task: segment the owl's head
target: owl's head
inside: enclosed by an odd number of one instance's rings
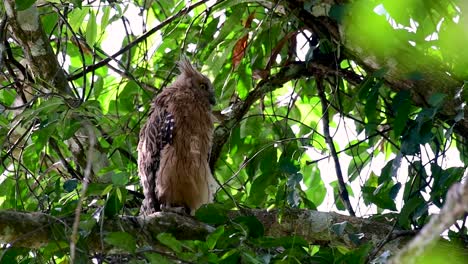
[[[183,57],[177,64],[181,73],[180,78],[189,78],[191,81],[191,89],[193,89],[198,93],[206,97],[211,105],[213,105],[216,103],[214,89],[213,85],[207,76],[204,75],[197,70],[195,68],[186,57]]]

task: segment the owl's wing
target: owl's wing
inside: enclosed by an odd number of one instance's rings
[[[138,163],[140,178],[142,185],[145,198],[142,205],[141,211],[145,214],[150,214],[159,210],[160,206],[157,196],[156,189],[156,182],[157,172],[160,166],[161,152],[167,144],[172,144],[175,124],[174,116],[168,111],[166,107],[158,105],[156,101],[147,121],[140,133],[140,140],[138,148]]]

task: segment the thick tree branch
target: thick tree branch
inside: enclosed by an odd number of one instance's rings
[[[311,244],[320,245],[339,245],[348,248],[356,248],[363,243],[369,242],[375,245],[393,231],[392,225],[361,218],[346,216],[335,213],[330,213],[306,210],[293,209],[283,211],[247,210],[249,214],[255,216],[264,226],[266,236],[278,237],[287,236],[300,236]],[[155,248],[161,246],[156,238],[157,234],[164,232],[170,233],[180,240],[205,240],[206,236],[215,229],[190,217],[166,212],[159,212],[147,217],[122,216],[112,219],[106,219],[102,226],[104,230],[99,230],[97,225],[86,239],[89,248],[99,252],[109,252],[113,247],[104,242],[104,249],[101,245],[102,238],[111,232],[127,232],[135,238],[139,246],[148,245]],[[8,243],[15,247],[38,248],[55,241],[68,240],[71,229],[73,218],[60,219],[43,213],[33,213],[10,211],[0,211],[0,243]],[[389,242],[383,249],[394,252],[404,244],[405,238],[400,237]],[[231,219],[240,215],[240,211],[233,211],[228,214]]]
[[[0,239],[1,243],[8,243],[15,247],[35,248],[39,248],[53,241],[68,241],[74,219],[73,217],[61,219],[46,214],[40,213],[8,211],[0,211]],[[158,241],[153,237],[162,232],[172,233],[178,239],[202,239],[215,229],[205,224],[197,222],[191,218],[171,213],[156,213],[148,217],[138,216],[140,217],[125,216],[105,221],[102,232],[103,237],[112,232],[117,232],[124,231],[131,234],[142,244],[157,245]],[[108,245],[104,248],[101,248],[101,231],[96,223],[95,229],[86,240],[89,246],[97,251],[107,251],[112,248]],[[62,230],[62,232],[57,232],[57,230]]]

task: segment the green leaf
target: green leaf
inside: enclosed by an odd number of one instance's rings
[[[358,248],[349,252],[347,252],[345,256],[338,261],[341,263],[355,263],[353,264],[361,263],[365,263],[368,256],[369,256],[370,252],[373,248],[373,247],[372,243],[365,243]]]
[[[377,188],[373,187],[369,187],[367,186],[363,187],[363,191],[364,199],[369,202],[373,203],[377,206],[382,209],[388,209],[396,212],[396,205],[394,199],[399,190],[402,185],[400,183],[394,184],[390,181],[379,185]]]
[[[348,173],[349,181],[352,182],[359,176],[361,172],[365,165],[367,165],[367,162],[365,162],[361,159],[355,159],[351,160],[349,165],[348,168]]]
[[[239,249],[235,248],[230,250],[229,251],[222,255],[220,264],[221,263],[239,263],[240,254]]]
[[[79,28],[80,28],[84,21],[84,19],[88,13],[88,8],[78,9],[80,8],[75,8],[69,15],[69,23],[73,31],[78,32]]]
[[[219,204],[207,204],[205,205],[204,205],[195,212],[195,217],[200,221],[213,225],[218,225],[226,223],[228,220],[228,218],[226,214],[227,211]]]
[[[309,243],[303,238],[299,236],[287,236],[283,237],[277,237],[279,238],[271,237],[261,237],[258,241],[259,245],[266,248],[273,248],[282,247],[286,248],[299,247],[308,247]]]
[[[440,93],[436,93],[432,94],[428,101],[431,106],[434,107],[441,107],[444,101],[447,96],[446,94]]]
[[[107,243],[131,253],[134,253],[136,249],[136,242],[134,237],[128,233],[126,232],[111,232],[104,237],[104,241]]]
[[[250,252],[243,251],[242,254],[242,263],[248,263],[257,264],[261,264],[264,262],[262,262],[249,253]]]
[[[208,235],[206,240],[206,244],[209,250],[213,250],[215,247],[218,240],[224,233],[224,226],[219,226],[215,231]]]
[[[144,254],[146,258],[149,262],[150,263],[167,264],[171,264],[175,263],[170,261],[170,260],[163,256],[157,253],[146,253]]]
[[[157,235],[157,239],[163,244],[168,247],[176,253],[180,253],[182,250],[182,248],[183,244],[175,238],[172,234],[166,233],[161,233]]]
[[[79,121],[74,118],[66,117],[64,118],[67,118],[65,122],[70,122],[64,126],[62,139],[65,140],[69,139],[84,125]]]
[[[104,86],[104,81],[102,77],[98,76],[94,83],[93,90],[93,94],[95,99],[99,98],[103,90]]]
[[[346,210],[345,206],[344,205],[340,196],[340,188],[338,182],[339,181],[334,181],[330,182],[331,187],[332,186],[334,194],[335,199],[335,203],[336,207],[340,210]],[[348,192],[350,197],[354,196],[353,195],[353,193],[351,187],[347,184],[346,183],[346,188]]]
[[[410,220],[414,218],[412,217],[418,208],[418,207],[425,206],[425,201],[420,195],[416,195],[406,201],[403,207],[399,216],[399,223],[402,227],[407,228],[409,228],[410,224]]]
[[[110,14],[111,8],[110,6],[105,6],[101,9],[103,9],[103,14],[100,23],[101,30],[101,34],[104,34],[107,28],[109,21]]]
[[[366,97],[365,112],[367,118],[366,129],[366,135],[368,135],[372,134],[375,130],[378,123],[378,106],[377,101],[378,103],[379,89],[382,85],[382,81],[378,81],[374,83],[373,83]]]
[[[121,93],[118,96],[119,112],[127,112],[132,113],[134,110],[134,99],[138,94],[139,88],[138,84],[134,81],[129,81],[125,86]]]
[[[78,180],[76,179],[69,179],[71,180],[67,180],[63,185],[63,189],[68,192],[72,192],[73,191],[77,188],[78,184]]]
[[[125,187],[129,180],[130,174],[129,176],[128,172],[120,172],[112,174],[111,179],[112,179],[112,183],[117,186],[121,187]]]
[[[107,200],[106,203],[104,210],[106,217],[113,217],[119,213],[119,212],[123,207],[124,202],[126,194],[126,190],[125,192],[120,191],[120,189],[118,188],[112,191]]]
[[[89,18],[87,24],[85,35],[86,40],[89,45],[89,46],[93,47],[96,42],[97,34],[97,29],[96,16],[94,12],[90,10],[89,14]]]
[[[68,0],[70,1],[76,6],[79,8],[82,8],[82,4],[83,0]]]
[[[298,187],[300,190],[300,183],[302,182],[303,178],[302,174],[300,173],[295,173],[290,175],[289,176],[286,184],[288,188],[287,201],[290,206],[294,208],[298,207],[300,202],[299,200],[299,196],[297,190]]]
[[[25,248],[14,247],[10,247],[10,248],[3,249],[2,254],[1,264],[13,263],[18,263],[18,258],[23,258],[23,256],[27,255],[30,253],[29,249]]]
[[[301,170],[304,177],[304,183],[307,188],[306,192],[307,198],[311,201],[316,205],[320,205],[325,198],[327,190],[325,186],[321,177],[321,173],[317,165],[318,164],[311,164],[302,166]]]
[[[264,229],[263,225],[256,217],[252,216],[242,216],[235,218],[233,221],[237,223],[241,224],[247,227],[249,231],[249,235],[254,238],[256,238],[260,237],[264,235]]]
[[[254,205],[261,206],[262,206],[268,197],[267,198],[266,192],[267,188],[271,186],[275,187],[277,185],[278,181],[278,175],[275,173],[263,173],[254,180],[250,189],[249,197],[248,198],[250,203]]]
[[[393,109],[395,114],[395,118],[393,123],[395,138],[397,138],[401,135],[405,128],[408,120],[410,112],[411,104],[410,92],[406,90],[403,90],[398,93],[393,100]]]
[[[15,0],[15,7],[17,11],[23,11],[31,7],[36,1],[37,0]]]

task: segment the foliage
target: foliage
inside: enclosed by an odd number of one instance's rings
[[[468,76],[465,56],[457,46],[467,34],[457,34],[467,17],[462,11],[468,8],[462,1],[360,1],[355,5],[333,5],[327,14],[334,22],[349,26],[350,42],[368,52],[356,57],[326,36],[315,36],[300,18],[284,11],[283,3],[263,1],[215,1],[189,8],[184,1],[48,0],[39,5],[40,21],[61,67],[67,75],[71,92],[66,94],[58,87],[47,87],[30,79],[40,74],[29,71],[24,62],[28,53],[15,41],[16,35],[2,36],[8,51],[3,52],[0,98],[0,210],[42,211],[59,218],[74,215],[79,202],[83,202],[80,218],[79,237],[83,240],[100,222],[118,215],[137,215],[141,199],[136,163],[136,148],[139,129],[148,112],[151,98],[178,73],[174,63],[183,55],[189,56],[213,80],[218,100],[214,110],[224,114],[219,121],[228,131],[228,137],[222,148],[215,167],[215,176],[223,186],[216,196],[217,206],[209,206],[197,212],[200,219],[217,227],[204,241],[180,241],[165,232],[156,236],[171,254],[149,250],[124,231],[105,235],[104,241],[134,255],[137,262],[170,263],[174,260],[197,263],[363,263],[372,248],[368,243],[354,250],[325,245],[311,245],[301,237],[273,237],[265,235],[263,227],[257,219],[246,216],[228,220],[224,211],[241,207],[258,208],[295,208],[345,211],[324,130],[325,125],[329,126],[353,206],[359,216],[371,214],[375,217],[392,213],[397,227],[410,230],[421,228],[437,208],[441,208],[448,188],[461,179],[468,160],[466,140],[456,132],[456,125],[463,117],[463,107],[451,117],[441,114],[446,103],[458,95],[463,101],[464,91],[448,90],[433,94],[425,104],[418,103],[411,91],[392,86],[383,78],[393,74],[393,69],[386,66],[377,71],[368,70],[361,62],[370,54],[380,57],[395,57],[406,61],[406,78],[400,82],[424,79],[425,69],[413,69],[412,60],[435,61],[445,67],[449,74],[462,81]],[[47,246],[33,251],[14,247],[3,250],[2,263],[27,262],[67,263],[70,249],[68,244]],[[464,222],[449,233],[452,242],[466,243],[467,231]],[[295,73],[293,68],[305,62],[320,65],[337,74],[323,74],[305,66]],[[322,109],[317,78],[323,78],[328,108]],[[16,12],[33,8],[36,1],[17,1]],[[254,99],[241,116],[232,116],[239,104],[248,102]],[[407,50],[416,50],[425,56],[419,58],[405,58]],[[318,1],[305,1],[304,9],[312,13]],[[79,251],[86,255],[90,250],[78,242]],[[330,115],[330,124],[322,124],[324,114]],[[276,76],[283,76],[279,84],[271,82]],[[78,99],[79,105],[72,104],[70,98]],[[88,139],[96,136],[94,146]]]

